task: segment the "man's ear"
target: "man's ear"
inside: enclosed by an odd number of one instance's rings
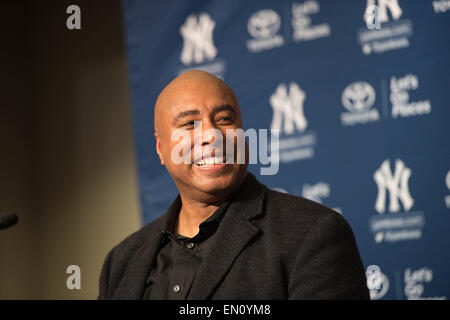
[[[160,159],[161,163],[161,165],[165,165],[165,163],[162,156],[161,147],[160,139],[157,133],[155,131],[154,135],[156,140],[156,151]]]

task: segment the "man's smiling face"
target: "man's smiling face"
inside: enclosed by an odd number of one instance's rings
[[[161,93],[156,103],[155,110],[155,133],[158,155],[174,180],[181,194],[186,194],[200,201],[208,201],[225,197],[236,188],[246,176],[247,163],[240,164],[235,161],[226,164],[226,130],[242,129],[242,119],[238,103],[231,89],[221,80],[205,72],[199,71],[190,71],[180,76],[170,83]],[[188,145],[184,145],[182,149],[190,151],[189,163],[177,163],[174,158],[173,150],[179,150],[180,140],[172,141],[172,135],[175,131],[190,137]],[[236,139],[233,139],[234,152],[236,156]],[[219,132],[222,137],[222,141],[216,139]],[[213,134],[215,129],[217,134]]]

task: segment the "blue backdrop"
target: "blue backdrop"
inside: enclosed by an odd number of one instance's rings
[[[154,147],[153,106],[158,93],[175,76],[188,69],[203,69],[222,77],[236,92],[243,114],[245,128],[280,129],[280,165],[277,175],[261,175],[259,164],[248,167],[268,187],[309,198],[333,208],[342,214],[353,228],[367,273],[372,299],[445,299],[450,296],[450,124],[450,35],[450,5],[448,1],[369,0],[321,1],[206,1],[194,0],[172,1],[122,0],[138,162],[139,184],[143,223],[147,223],[164,213],[178,191],[165,169],[161,167]]]

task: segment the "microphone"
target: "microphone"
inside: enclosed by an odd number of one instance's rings
[[[5,229],[10,227],[14,225],[18,222],[18,218],[17,214],[10,214],[0,217],[0,229]]]

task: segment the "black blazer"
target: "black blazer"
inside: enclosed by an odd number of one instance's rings
[[[322,205],[303,198],[274,191],[259,183],[253,175],[248,174],[241,192],[230,205],[218,227],[212,247],[208,255],[204,258],[187,298],[194,299],[369,299],[364,269],[351,228],[341,215]],[[100,276],[99,299],[142,299],[144,291],[146,279],[156,258],[161,238],[161,229],[167,224],[167,213],[128,237],[108,253]]]

